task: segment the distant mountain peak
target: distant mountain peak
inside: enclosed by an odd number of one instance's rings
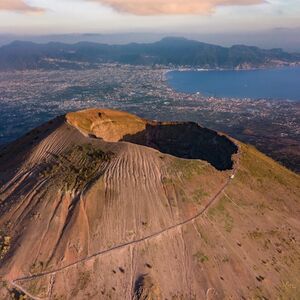
[[[166,65],[208,68],[226,68],[231,69],[245,65],[252,67],[276,66],[276,64],[291,64],[300,62],[300,54],[290,54],[278,49],[266,50],[251,46],[239,45],[235,45],[229,48],[208,44],[179,37],[167,37],[157,42],[140,44],[138,43],[133,43],[125,45],[112,45],[87,42],[79,42],[75,44],[66,44],[54,42],[46,44],[37,44],[29,42],[16,41],[9,45],[4,46],[0,48],[0,70],[15,69],[22,69],[43,68],[45,69],[60,68],[59,61],[69,62],[68,66],[63,64],[64,67],[74,68],[78,67],[77,63],[86,62],[86,68],[100,62],[113,62],[137,65]],[[50,61],[46,62],[46,58],[54,59],[57,62],[53,65]],[[73,55],[69,55],[72,51]]]

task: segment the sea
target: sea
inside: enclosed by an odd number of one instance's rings
[[[300,66],[295,67],[288,67],[269,69],[241,70],[211,70],[183,71],[171,71],[166,74],[166,78],[170,86],[177,92],[192,93],[198,93],[204,96],[222,98],[236,98],[243,99],[248,98],[252,99],[285,100],[300,101]]]

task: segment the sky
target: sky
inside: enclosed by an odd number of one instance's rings
[[[211,33],[250,32],[278,28],[300,28],[300,0],[0,0],[0,33],[31,34],[48,34],[81,33],[87,32],[92,33],[149,32],[170,32]]]

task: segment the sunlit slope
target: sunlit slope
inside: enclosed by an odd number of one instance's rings
[[[88,135],[92,135],[96,137],[101,138],[106,141],[115,142],[121,140],[124,136],[128,134],[132,134],[132,135],[144,130],[146,126],[146,121],[134,115],[127,113],[114,110],[104,109],[90,109],[72,113],[68,113],[66,116],[67,122],[73,126],[78,129],[84,134]]]
[[[231,142],[200,128],[197,133],[203,144],[202,150],[195,154],[210,158],[205,152],[208,148],[223,159],[211,161],[218,167],[232,153],[233,168],[218,170],[207,161],[198,159],[183,159],[139,144],[145,141],[153,143],[160,149],[169,150],[159,139],[163,136],[160,131],[146,131],[147,140],[140,133],[150,126],[161,128],[162,123],[149,122],[127,114],[105,110],[90,110],[85,113],[67,115],[67,123],[63,117],[44,125],[32,133],[7,147],[0,159],[1,193],[1,244],[0,269],[2,281],[0,299],[8,299],[19,291],[35,299],[237,299],[248,299],[299,299],[300,244],[299,176],[282,167],[253,148],[239,143],[239,152],[233,154]],[[90,115],[99,127],[99,131],[91,131]],[[132,142],[122,142],[124,136],[135,136]],[[113,125],[100,127],[104,118]],[[171,144],[175,145],[173,131],[168,126],[167,133],[172,132]],[[126,129],[124,122],[128,117],[132,124]],[[210,137],[217,144],[211,149]],[[188,144],[196,141],[185,140],[187,149]]]

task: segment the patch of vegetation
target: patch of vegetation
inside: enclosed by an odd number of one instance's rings
[[[228,256],[224,256],[222,259],[222,262],[225,263],[229,262],[229,257]]]
[[[54,294],[53,296],[53,300],[66,300],[67,299],[66,296],[62,295],[60,295]]]
[[[232,217],[227,213],[226,213],[224,221],[224,227],[226,231],[230,233],[231,232],[233,228],[233,224],[234,222]]]
[[[178,188],[178,193],[180,197],[180,199],[184,202],[188,201],[188,197],[187,197],[185,192],[182,188]]]
[[[46,281],[45,279],[41,279],[37,278],[35,279],[31,279],[29,282],[28,288],[27,288],[29,292],[33,295],[37,295],[42,298],[43,296],[44,298],[47,294],[47,286]]]
[[[264,203],[260,203],[256,205],[256,208],[258,212],[262,215],[264,215],[267,209],[268,210],[272,210],[272,208]]]
[[[196,204],[200,204],[204,197],[205,197],[209,194],[202,189],[203,188],[198,188],[198,189],[194,191],[192,198],[193,202],[198,203]]]
[[[232,230],[234,225],[234,221],[232,217],[226,209],[225,206],[227,202],[228,204],[228,200],[224,195],[220,200],[216,206],[210,208],[208,211],[209,216],[213,217],[219,217],[223,219],[224,225],[225,230],[230,233]]]
[[[173,179],[169,177],[164,176],[162,179],[162,184],[167,185],[173,184]]]
[[[0,262],[3,259],[8,252],[10,248],[11,244],[11,237],[5,234],[4,232],[0,231]]]
[[[257,229],[256,230],[249,232],[248,235],[251,239],[256,239],[254,240],[262,238],[264,235],[262,232]]]
[[[90,282],[91,276],[90,272],[80,272],[79,275],[78,286],[79,290],[83,290],[87,287],[89,282]]]
[[[53,179],[57,179],[57,184],[61,184],[64,189],[68,191],[76,189],[77,190],[81,190],[87,182],[90,182],[99,172],[103,163],[108,161],[111,159],[112,153],[110,152],[105,152],[95,147],[91,144],[86,144],[82,145],[78,145],[72,148],[59,156],[53,157],[55,158],[55,162],[48,166],[42,171],[41,175],[44,177],[53,177]]]
[[[214,206],[209,209],[208,214],[213,217],[214,216],[221,214],[223,214],[224,213],[226,209],[225,210],[225,206],[228,201],[228,199],[224,196],[216,203],[218,204]]]
[[[186,295],[181,294],[177,293],[179,294],[175,294],[171,296],[171,300],[184,300],[186,299],[195,300],[197,299],[195,294],[190,295],[192,294]]]
[[[169,170],[170,174],[174,174],[175,173],[179,174],[184,180],[190,180],[193,176],[198,175],[200,175],[207,166],[207,164],[203,162],[196,160],[192,160],[184,159],[174,158],[171,163]]]
[[[199,251],[196,251],[198,252],[193,255],[197,260],[199,263],[203,263],[209,260],[208,256],[206,256],[203,252]]]
[[[0,280],[0,288],[6,288],[6,290],[8,286],[7,281],[4,281]]]
[[[278,299],[282,300],[287,299],[300,299],[300,285],[287,280],[285,281],[281,281],[281,285],[277,288],[279,291]]]
[[[29,298],[22,292],[15,289],[14,289],[10,291],[10,294],[11,300],[27,300],[27,299],[29,300]]]
[[[299,180],[299,176],[293,173],[270,158],[256,150],[254,147],[247,145],[242,145],[242,155],[241,160],[244,170],[239,170],[237,175],[237,179],[246,184],[249,185],[253,184],[255,181],[255,188],[258,189],[265,190],[269,189],[269,186],[273,184],[279,184],[286,187],[291,186],[296,187],[300,187]]]
[[[44,262],[40,261],[37,261],[39,262],[36,262],[31,266],[30,271],[32,274],[38,273],[41,273],[44,269],[45,265],[44,267]]]
[[[265,245],[266,246],[268,245],[266,244],[271,244],[270,240],[265,238],[278,237],[279,235],[278,231],[274,230],[260,231],[257,227],[254,231],[250,231],[248,234],[248,235],[251,239],[258,240],[265,239],[263,240]]]
[[[136,278],[134,286],[134,292],[133,299],[162,299],[160,288],[158,285],[149,274],[141,274]]]

